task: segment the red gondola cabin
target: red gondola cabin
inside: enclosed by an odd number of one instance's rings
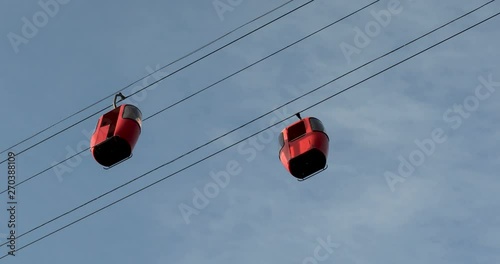
[[[132,152],[137,142],[141,132],[142,120],[142,113],[136,106],[125,104],[115,108],[101,117],[98,121],[96,129],[90,141],[91,151],[95,160],[100,164],[106,168],[112,167],[114,165],[129,158],[132,156]]]
[[[297,114],[300,120],[287,127],[280,133],[279,140],[281,148],[279,157],[284,167],[295,177],[300,180],[304,180],[327,168],[327,161],[329,146],[329,138],[325,131],[322,123],[319,119],[312,117],[308,117],[301,119],[299,114]]]

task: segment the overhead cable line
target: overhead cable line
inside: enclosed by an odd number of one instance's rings
[[[148,85],[129,95],[128,97],[132,96],[161,81],[186,68],[208,57],[225,48],[238,41],[267,26],[288,15],[294,12],[315,1],[316,0],[309,0],[309,1],[293,9],[265,24],[228,43],[205,55],[182,67]],[[101,112],[102,112],[109,108],[108,106],[95,113],[57,132],[34,144],[29,147],[22,150],[16,153],[17,156],[31,149],[73,127],[94,116]],[[6,159],[2,161],[0,163],[1,164],[5,162],[9,159]],[[103,100],[107,98],[101,99]]]
[[[226,80],[263,61],[295,45],[316,34],[353,15],[380,1],[381,0],[377,0],[351,13],[308,35],[276,51],[269,55],[264,57],[257,61],[237,71],[194,93],[168,106],[147,117],[143,120],[144,122],[153,117],[157,115],[198,94]],[[73,158],[90,149],[88,146],[87,148],[57,163],[30,177],[23,180],[19,182],[14,185],[16,187],[32,179],[69,160]],[[3,190],[0,194],[5,192],[8,190]]]
[[[29,246],[62,230],[95,214],[146,189],[157,184],[162,181],[169,178],[210,158],[264,131],[296,116],[294,114],[259,131],[226,147],[207,156],[169,175],[146,186],[113,202],[105,206],[58,229],[31,242],[16,250],[16,252]],[[411,56],[392,65],[340,91],[306,108],[299,111],[300,112],[304,112],[332,98],[341,94],[346,91],[395,67],[429,50],[473,28],[499,15],[499,12],[461,31],[421,51],[416,53]],[[151,173],[167,165],[169,163],[165,163],[139,176],[139,178]],[[317,88],[323,87],[335,81],[332,80]],[[0,257],[0,259],[5,258],[8,254]]]

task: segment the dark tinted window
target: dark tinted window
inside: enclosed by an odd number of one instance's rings
[[[138,108],[134,106],[130,105],[126,105],[123,112],[122,116],[123,118],[135,120],[139,125],[140,126],[142,127],[142,114]]]
[[[304,122],[302,121],[288,128],[287,132],[288,137],[288,141],[292,141],[297,138],[305,134],[306,132],[306,130]]]
[[[284,145],[284,138],[283,133],[280,133],[279,138],[279,143],[282,148]]]
[[[101,127],[113,124],[118,118],[120,109],[119,108],[115,108],[115,109],[107,113],[103,116],[101,121],[100,126]],[[96,131],[99,126],[99,122],[97,122],[96,129]]]
[[[315,118],[311,118],[309,119],[311,127],[311,128],[313,131],[317,131],[324,132],[324,127],[321,121]]]

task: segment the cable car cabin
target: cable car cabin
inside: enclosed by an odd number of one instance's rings
[[[285,168],[295,177],[300,180],[303,180],[322,170],[326,169],[329,145],[329,138],[324,129],[323,125],[319,119],[312,117],[307,117],[287,127],[280,133],[279,140],[281,148],[279,157]]]
[[[103,115],[98,121],[96,129],[91,139],[90,148],[94,158],[97,162],[106,168],[112,167],[114,165],[131,157],[134,147],[137,142],[141,132],[142,122],[142,114],[138,108],[132,105],[124,104]]]

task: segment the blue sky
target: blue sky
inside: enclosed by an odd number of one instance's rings
[[[160,263],[500,263],[499,154],[499,94],[500,70],[498,63],[500,37],[497,17],[302,114],[321,118],[330,136],[329,170],[307,181],[300,183],[285,171],[278,159],[278,132],[285,124],[266,134],[259,135],[20,251],[1,261],[8,263]],[[114,3],[72,0],[59,5],[59,10],[16,52],[8,37],[11,32],[22,36],[23,16],[30,20],[43,8],[35,1],[0,3],[0,58],[3,123],[0,146],[2,150],[149,73],[148,69],[157,69],[286,1],[219,1],[236,4],[220,18],[212,1],[121,1]],[[191,99],[144,122],[143,130],[132,159],[108,171],[103,170],[88,153],[65,164],[72,171],[61,174],[51,170],[18,187],[17,233],[23,233],[290,100],[487,2],[483,1],[461,1],[401,0],[399,9],[364,48],[347,58],[340,46],[355,45],[356,28],[362,29],[376,21],[371,12],[387,11],[389,1],[382,1]],[[146,117],[367,4],[372,1],[317,1],[157,84],[152,90],[126,101],[137,105]],[[500,4],[495,1],[477,12],[294,103],[71,214],[18,239],[17,246],[21,246],[188,165],[381,70],[499,11]],[[97,116],[16,157],[18,182],[68,157],[73,149],[88,146],[87,134],[95,128]],[[442,132],[434,146],[408,177],[391,186],[386,179],[387,171],[398,175],[399,157],[409,160],[419,155],[416,142],[432,138],[434,131]],[[162,77],[304,2],[296,0],[282,9],[246,27],[193,56],[160,71]],[[216,184],[210,174],[225,170],[228,164],[235,172],[204,208],[196,209],[193,200],[197,192]],[[16,153],[113,102],[109,99],[12,150]],[[478,105],[463,115],[448,110],[465,103]],[[178,207],[184,204],[198,211],[186,220]],[[0,233],[7,233],[7,215],[1,214]],[[491,90],[479,87],[481,78],[489,81]],[[330,241],[333,249],[325,249],[322,241]],[[4,190],[8,181],[4,176],[0,184]],[[138,89],[128,88],[125,96]]]

